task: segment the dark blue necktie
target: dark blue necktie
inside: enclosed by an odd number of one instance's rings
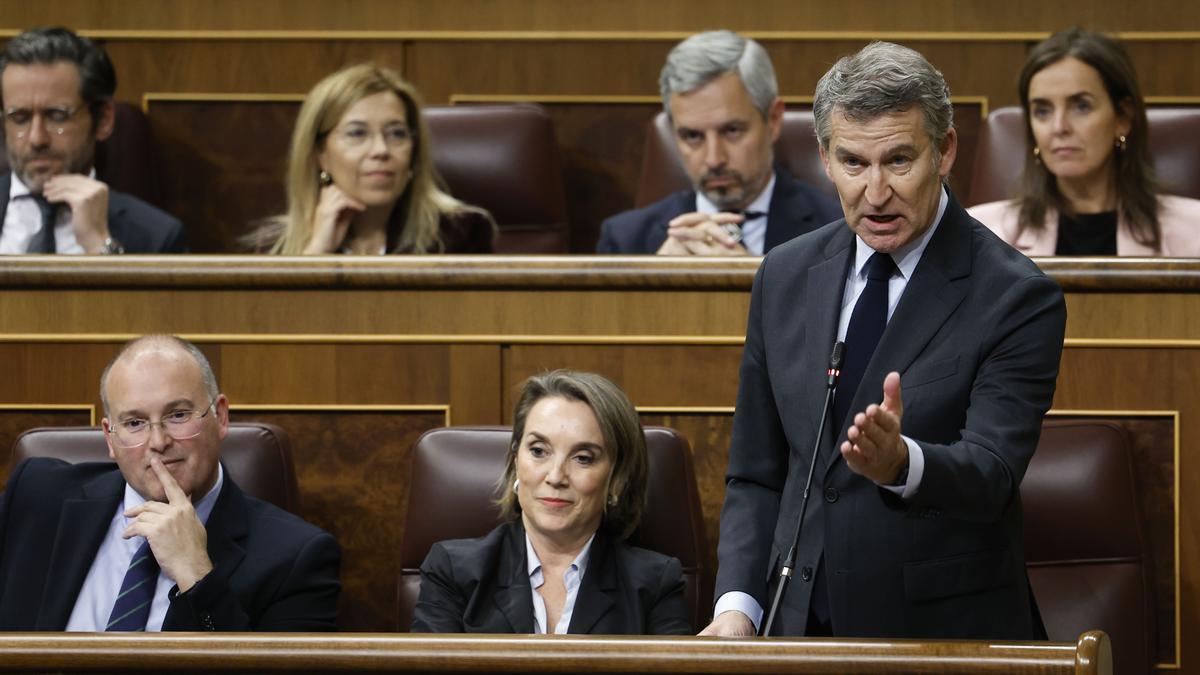
[[[845,342],[845,355],[835,395],[834,415],[838,433],[848,427],[850,422],[847,418],[853,398],[887,323],[888,297],[888,281],[897,270],[890,254],[877,252],[871,256],[866,265],[867,282],[854,307],[848,327]],[[877,395],[882,398],[882,390]]]
[[[145,540],[133,556],[106,626],[106,631],[144,631],[147,623],[160,569],[147,540]]]
[[[30,196],[38,205],[42,218],[42,228],[34,234],[29,244],[28,253],[35,254],[52,254],[56,252],[55,232],[56,206],[51,204],[41,194],[31,194]]]

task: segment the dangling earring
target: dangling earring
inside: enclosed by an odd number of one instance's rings
[[[617,494],[610,494],[608,501],[608,505],[611,507],[615,507],[619,500]]]
[[[514,494],[518,493],[519,491],[519,479],[515,479],[513,485],[513,490]]]
[[[332,176],[325,170],[321,170],[318,175],[320,185],[324,187],[332,184],[333,182]]]
[[[1035,163],[1039,164],[1041,163],[1040,158],[1040,147],[1035,146],[1032,150],[1035,161]]]
[[[1124,135],[1119,135],[1116,142],[1115,141],[1115,146],[1121,151],[1125,151],[1127,147],[1126,136]]]

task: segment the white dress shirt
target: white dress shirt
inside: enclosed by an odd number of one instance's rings
[[[0,254],[26,254],[34,235],[42,229],[42,214],[28,187],[22,182],[16,172],[12,172],[8,205],[5,213],[3,229],[0,233]],[[56,210],[55,231],[56,252],[62,254],[85,254],[84,248],[77,242],[71,222],[71,209],[64,204]],[[94,169],[89,172],[88,177],[95,179]]]
[[[892,276],[888,283],[888,316],[889,321],[929,242],[939,226],[948,205],[948,193],[943,186],[933,225],[920,237],[891,254],[899,273]],[[838,330],[838,340],[844,341],[854,306],[866,286],[865,266],[871,255],[875,253],[857,234],[855,238],[856,249],[854,262],[849,270],[841,307]],[[764,610],[752,596],[742,591],[729,591],[720,597],[714,606],[714,617],[726,611],[737,610],[749,617],[758,631]],[[919,445],[911,439],[902,435],[909,452],[909,470],[906,484],[899,486],[880,486],[899,495],[904,499],[909,499],[917,490],[923,477],[924,461],[923,453]],[[882,391],[878,395],[882,401]]]
[[[592,542],[594,538],[594,534],[586,543],[582,550],[563,574],[563,582],[567,593],[562,613],[553,631],[554,634],[567,634],[578,592],[587,567]],[[549,632],[546,628],[547,616],[544,600],[537,590],[545,583],[541,564],[527,532],[525,538],[527,553],[527,568],[529,576],[534,614],[534,633],[545,634]]]
[[[776,182],[776,176],[773,171],[769,181],[760,193],[744,210],[768,214],[761,217],[744,221],[741,225],[742,235],[741,244],[753,255],[763,255],[770,204]],[[708,214],[715,214],[723,211],[705,197],[703,193],[696,191],[696,208],[697,212]]]
[[[145,539],[139,535],[125,540],[121,534],[134,520],[124,516],[124,512],[148,501],[127,483],[123,501],[119,504],[80,591],[66,628],[67,631],[103,632],[108,624],[108,620],[132,558]],[[176,584],[160,570],[146,627],[146,632],[161,631],[169,605],[168,593]],[[216,501],[223,483],[223,468],[218,462],[218,475],[215,484],[203,498],[193,506],[201,523],[206,523]]]

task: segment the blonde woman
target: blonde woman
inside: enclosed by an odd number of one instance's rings
[[[496,224],[485,210],[462,203],[442,190],[432,159],[430,139],[422,116],[419,94],[393,70],[368,63],[347,67],[325,78],[312,89],[300,110],[292,140],[287,178],[288,210],[251,235],[251,247],[276,254],[491,253]]]

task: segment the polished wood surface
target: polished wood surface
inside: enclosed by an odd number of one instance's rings
[[[14,633],[0,635],[0,672],[34,669],[62,672],[148,670],[152,671],[201,670],[208,672],[272,672],[300,670],[304,672],[649,673],[730,674],[772,673],[905,674],[977,673],[1107,675],[1112,672],[1111,648],[1106,634],[1092,632],[1081,635],[1077,643],[947,642],[904,640],[821,640],[618,637],[587,636],[399,635],[250,634],[244,635],[159,634],[125,635]]]
[[[23,424],[86,424],[94,408],[99,416],[98,374],[123,341],[146,332],[174,332],[196,341],[209,357],[239,419],[264,419],[283,424],[292,435],[302,495],[302,515],[336,534],[346,548],[345,630],[393,631],[395,570],[388,552],[402,536],[410,445],[422,430],[444,424],[508,423],[516,389],[524,377],[547,368],[570,367],[599,371],[626,389],[647,423],[665,423],[685,431],[692,445],[712,565],[749,292],[758,260],[701,260],[640,257],[398,257],[297,259],[230,256],[83,258],[14,257],[0,262],[0,447],[6,450]],[[1159,664],[1190,670],[1200,632],[1200,491],[1200,465],[1186,459],[1200,449],[1200,393],[1193,375],[1200,371],[1200,260],[1045,260],[1038,262],[1066,288],[1069,311],[1067,341],[1054,405],[1055,413],[1117,420],[1132,433],[1149,540],[1154,551]]]

